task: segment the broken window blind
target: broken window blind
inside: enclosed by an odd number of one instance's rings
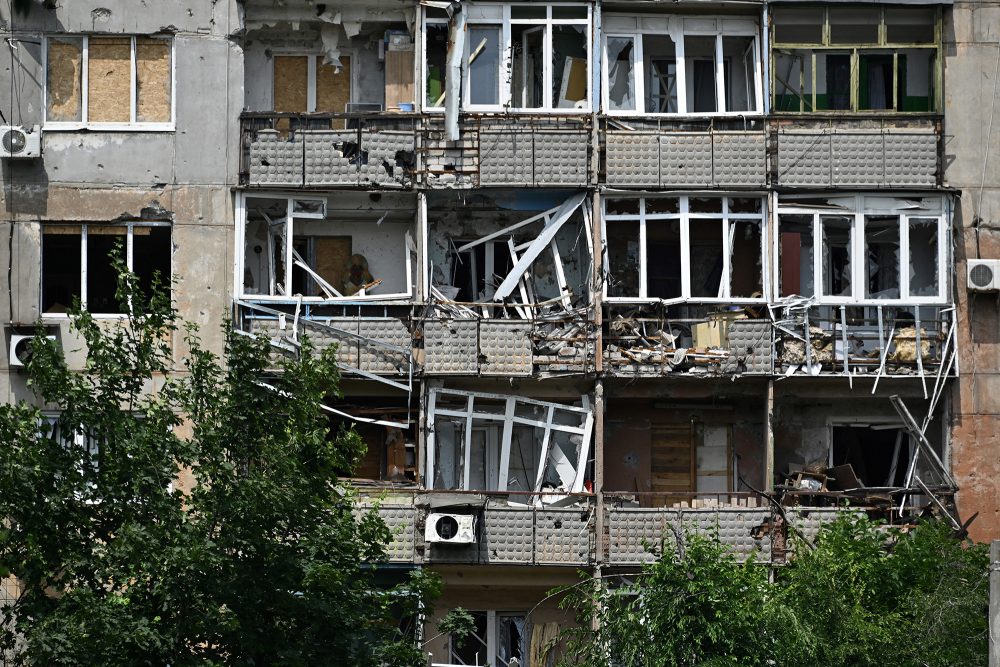
[[[50,38],[48,42],[47,65],[47,105],[46,114],[49,121],[81,121],[82,99],[82,38]]]
[[[117,122],[128,123],[131,119],[131,37],[91,37],[89,41],[88,80],[88,97],[87,114],[89,122]]]
[[[137,79],[136,104],[136,120],[140,122],[171,122],[171,45],[168,40],[154,38],[136,37],[136,75]]]

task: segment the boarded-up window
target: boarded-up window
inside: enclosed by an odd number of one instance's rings
[[[131,113],[131,38],[109,37],[90,37],[89,43],[88,86],[88,122],[129,122]]]
[[[169,122],[171,118],[171,46],[169,41],[156,38],[136,37],[136,74],[137,78],[136,107],[136,120],[140,122]]]
[[[53,121],[80,121],[82,105],[82,67],[83,59],[82,38],[53,38],[48,41],[47,66],[47,119]]]
[[[308,56],[274,56],[274,80],[273,84],[274,104],[274,112],[308,112]]]
[[[315,111],[324,112],[345,112],[347,104],[351,101],[351,59],[346,56],[340,56],[341,65],[339,74],[336,67],[325,64],[317,58],[316,81],[316,100]]]

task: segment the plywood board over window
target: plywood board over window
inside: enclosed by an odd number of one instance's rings
[[[136,120],[142,122],[169,122],[171,118],[171,44],[163,39],[136,37],[136,77],[137,81],[136,104]]]
[[[351,70],[352,64],[350,56],[341,55],[340,60],[341,64],[339,73],[335,66],[323,63],[321,59],[317,58],[316,73],[316,93],[315,112],[344,112],[351,99]]]
[[[51,38],[48,43],[47,64],[47,119],[55,121],[80,121],[82,106],[82,65],[83,61],[82,38]]]
[[[414,50],[401,50],[399,51],[387,51],[385,59],[385,76],[386,80],[385,91],[385,104],[387,110],[398,110],[401,103],[413,103],[415,99],[415,93],[413,76],[414,70]]]
[[[273,66],[273,103],[275,112],[303,112],[308,111],[308,62],[309,56],[275,56]]]
[[[130,121],[131,75],[131,38],[109,37],[92,37],[89,41],[88,92],[88,117],[91,122],[121,122],[126,123]]]

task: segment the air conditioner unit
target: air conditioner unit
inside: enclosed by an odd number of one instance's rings
[[[0,157],[12,159],[29,158],[38,158],[41,153],[40,128],[36,125],[31,130],[18,126],[0,126]]]
[[[974,291],[996,291],[1000,290],[1000,260],[973,260],[969,259],[967,263],[968,279],[968,289]]]
[[[24,367],[32,355],[32,347],[33,335],[12,335],[9,350],[9,365],[11,368],[20,367]],[[49,335],[45,337],[53,341],[57,340],[55,335]]]
[[[446,514],[432,513],[427,516],[425,528],[425,542],[430,543],[453,544],[470,544],[476,542],[476,518],[470,515]]]

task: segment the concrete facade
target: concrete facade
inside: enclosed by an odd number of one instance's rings
[[[335,405],[370,445],[355,481],[376,496],[394,535],[389,551],[394,566],[437,569],[447,582],[441,611],[458,604],[477,611],[488,665],[517,656],[522,662],[564,618],[544,592],[586,572],[634,572],[673,526],[713,531],[740,556],[778,565],[789,556],[788,525],[810,536],[840,511],[862,511],[894,523],[942,509],[978,541],[1000,535],[1000,391],[1000,292],[968,290],[967,260],[1000,258],[1000,129],[994,129],[1000,6],[979,2],[846,7],[839,2],[649,3],[453,3],[448,10],[409,2],[220,0],[186,5],[119,2],[27,3],[13,17],[0,7],[0,89],[14,91],[2,109],[7,125],[41,126],[41,157],[0,160],[0,263],[7,277],[0,312],[6,346],[41,320],[69,351],[77,348],[64,317],[53,311],[44,285],[62,280],[41,262],[57,233],[169,224],[174,297],[181,316],[200,325],[204,342],[218,352],[223,318],[284,348],[301,333],[338,348],[345,399]],[[172,45],[170,126],[52,123],[47,43],[86,35],[97,44],[111,36],[166,38]],[[0,401],[30,398],[25,377],[0,354]],[[463,664],[469,657],[435,636],[427,646],[435,664]],[[792,5],[811,11],[816,24],[787,20]]]

